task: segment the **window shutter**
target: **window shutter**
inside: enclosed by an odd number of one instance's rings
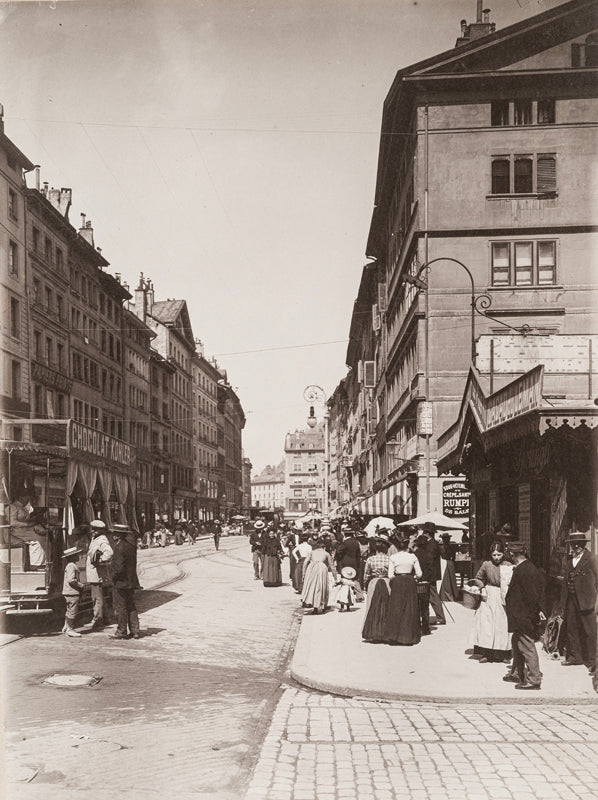
[[[506,159],[494,159],[492,162],[492,194],[508,194],[510,191],[510,162]]]
[[[551,192],[556,191],[556,159],[552,156],[544,156],[538,157],[537,166],[537,192]]]
[[[364,361],[364,388],[375,388],[376,382],[376,366],[375,361]]]
[[[380,313],[384,313],[386,311],[387,303],[387,290],[386,283],[380,282],[378,285],[378,306]]]

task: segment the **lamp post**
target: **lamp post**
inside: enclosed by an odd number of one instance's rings
[[[519,333],[525,334],[530,331],[530,327],[526,324],[518,328],[511,326],[504,322],[493,317],[486,312],[492,306],[492,298],[487,294],[476,295],[474,280],[471,270],[462,262],[452,257],[438,257],[428,261],[420,266],[415,276],[407,274],[402,276],[402,281],[415,286],[426,293],[424,347],[424,381],[426,402],[429,402],[430,393],[429,388],[430,375],[429,362],[429,286],[427,281],[422,278],[423,272],[430,273],[432,264],[442,261],[452,262],[464,269],[468,276],[470,283],[470,309],[471,328],[470,337],[471,361],[474,367],[476,366],[476,334],[475,317],[477,313]],[[430,484],[431,474],[430,440],[432,432],[431,426],[425,436],[426,443],[425,454],[426,500],[426,511],[430,511]]]
[[[323,416],[325,429],[324,434],[324,463],[322,512],[324,516],[328,516],[329,506],[328,498],[329,468],[329,410],[327,406],[327,397],[322,387],[315,385],[308,385],[304,391],[304,399],[311,404],[318,402],[324,404],[324,411]],[[313,429],[317,423],[317,419],[314,412],[314,406],[310,404],[310,413],[307,419],[307,425]]]

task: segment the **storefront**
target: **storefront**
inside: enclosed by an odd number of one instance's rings
[[[597,497],[596,488],[598,452],[598,409],[593,401],[564,398],[545,400],[543,390],[543,368],[539,366],[489,396],[485,395],[475,370],[470,372],[457,422],[439,438],[438,471],[466,474],[470,490],[470,529],[474,556],[481,559],[487,555],[494,534],[504,523],[509,523],[516,538],[526,543],[532,560],[554,580],[562,576],[566,551],[566,539],[570,531],[590,526],[592,549],[596,552]]]
[[[48,613],[62,591],[63,550],[75,545],[82,549],[79,565],[84,569],[89,534],[84,525],[95,518],[102,518],[109,527],[114,523],[127,524],[136,530],[134,452],[127,443],[71,420],[22,420],[3,422],[0,443],[0,593],[9,613]]]

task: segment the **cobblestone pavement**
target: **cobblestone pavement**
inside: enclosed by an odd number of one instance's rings
[[[142,585],[163,587],[138,594],[142,634],[141,640],[113,641],[103,632],[85,633],[81,639],[70,639],[58,633],[28,636],[1,649],[8,770],[8,800],[69,800],[91,795],[97,800],[156,798],[238,800],[243,794],[269,720],[281,693],[281,684],[296,631],[296,598],[290,586],[267,589],[254,579],[247,538],[223,538],[218,554],[211,543],[143,551],[139,553]],[[92,688],[63,689],[42,685],[43,678],[53,673],[99,675],[103,680]],[[164,581],[178,576],[178,582],[165,586]]]
[[[335,697],[287,687],[275,711],[245,800],[392,800],[399,797],[414,800],[530,800],[555,798],[592,800],[598,796],[598,715],[595,708],[584,706],[458,706],[420,703],[393,703]]]

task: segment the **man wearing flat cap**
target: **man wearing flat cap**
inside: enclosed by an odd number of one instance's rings
[[[576,531],[569,534],[568,541],[570,554],[567,560],[561,598],[564,614],[567,658],[562,664],[568,666],[585,664],[592,673],[595,669],[596,647],[596,624],[594,610],[598,594],[598,565],[595,557],[586,548],[589,539],[585,531]]]

